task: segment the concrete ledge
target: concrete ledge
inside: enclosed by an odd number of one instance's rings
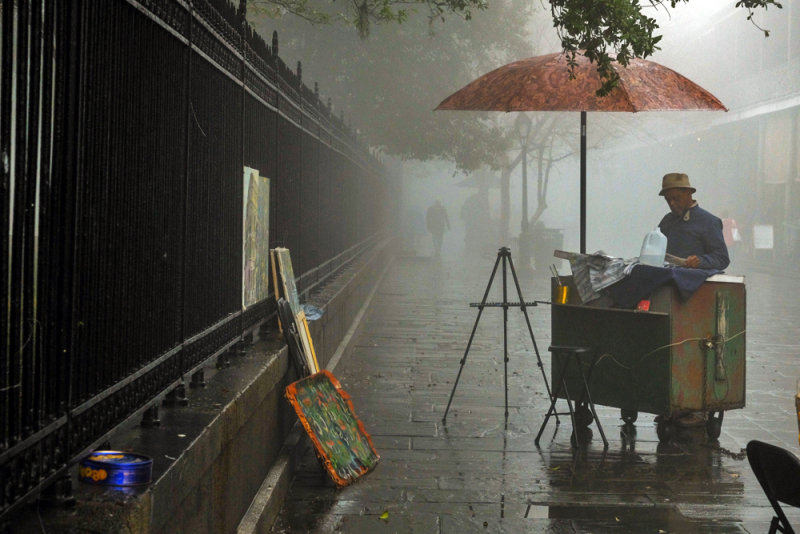
[[[257,343],[250,356],[258,360],[266,359],[258,369],[238,366],[235,370],[227,369],[215,376],[213,387],[221,393],[231,392],[235,395],[213,418],[152,487],[152,506],[151,527],[153,532],[201,532],[210,527],[212,532],[225,532],[246,512],[246,504],[260,485],[259,473],[264,473],[279,455],[280,445],[273,437],[285,435],[293,422],[282,398],[282,390],[288,383],[288,352],[285,347],[271,354]],[[193,417],[201,417],[200,406],[195,406]],[[170,440],[170,435],[163,435],[162,441]],[[213,401],[206,409],[214,409]]]
[[[237,534],[261,533],[268,533],[281,509],[286,496],[290,488],[292,476],[295,467],[306,450],[310,445],[310,441],[299,422],[296,422],[282,447],[278,458],[273,465],[251,503],[247,512],[237,528]]]

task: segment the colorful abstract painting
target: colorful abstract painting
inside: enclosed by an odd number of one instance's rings
[[[242,305],[243,309],[268,297],[269,267],[269,181],[265,176],[260,176],[258,170],[245,167],[243,181],[243,218],[242,273]]]
[[[349,395],[344,391],[336,378],[327,369],[288,385],[285,393],[314,445],[317,453],[334,482],[340,487],[348,485],[374,468],[380,458],[374,447],[371,438],[356,415]]]

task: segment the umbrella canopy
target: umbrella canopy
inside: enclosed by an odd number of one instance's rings
[[[435,110],[513,111],[581,111],[581,252],[585,254],[586,204],[586,111],[624,112],[690,110],[728,110],[716,97],[684,76],[655,62],[633,58],[626,68],[613,61],[611,66],[620,77],[619,84],[604,97],[596,96],[602,82],[595,65],[581,54],[576,55],[572,79],[566,57],[562,52],[524,59],[508,64],[483,75],[443,100]]]

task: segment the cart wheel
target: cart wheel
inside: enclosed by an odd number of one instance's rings
[[[719,417],[714,417],[713,412],[710,412],[708,418],[706,422],[706,428],[709,439],[713,440],[717,440],[721,433],[722,417],[722,413],[721,411]]]
[[[575,407],[575,416],[576,424],[582,427],[588,427],[593,421],[593,417],[592,413],[587,404],[581,404]]]
[[[631,424],[635,423],[638,417],[638,412],[635,410],[626,409],[622,408],[621,411],[621,417],[623,421],[627,424]]]
[[[667,442],[674,436],[675,432],[675,427],[671,421],[666,419],[663,419],[657,423],[656,430],[658,438],[660,442]]]

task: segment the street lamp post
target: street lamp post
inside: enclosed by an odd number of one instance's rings
[[[522,151],[522,211],[521,234],[527,235],[529,226],[528,209],[528,195],[527,172],[527,146],[523,144]]]
[[[522,155],[521,161],[522,165],[522,213],[521,230],[519,238],[519,252],[521,269],[530,270],[531,248],[529,229],[528,204],[527,161],[527,155],[528,143],[531,131],[532,123],[529,117],[524,113],[519,113],[515,121],[516,132],[519,136]]]

